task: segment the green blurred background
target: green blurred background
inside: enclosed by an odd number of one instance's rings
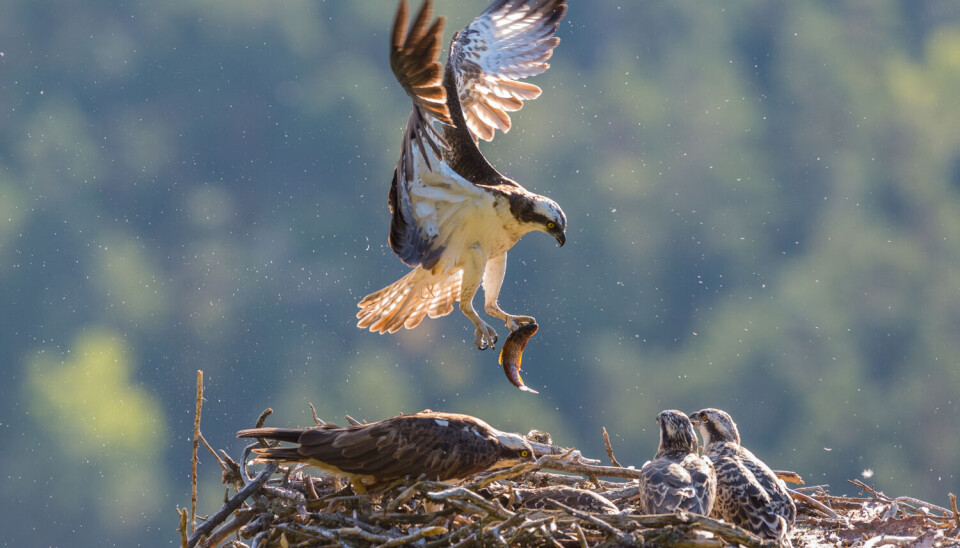
[[[557,34],[563,39],[549,71],[533,80],[545,93],[514,116],[514,130],[482,148],[500,171],[561,203],[569,218],[568,245],[561,250],[544,234],[529,235],[512,250],[501,303],[508,312],[534,314],[542,327],[527,349],[524,378],[540,395],[523,394],[506,382],[495,354],[472,348],[472,325],[458,313],[388,337],[355,329],[356,301],[407,271],[386,245],[389,220],[385,196],[410,105],[388,69],[387,40],[395,2],[105,1],[88,2],[5,0],[0,18],[0,336],[5,380],[0,386],[3,545],[164,545],[177,542],[175,507],[188,505],[195,371],[207,374],[202,430],[212,445],[240,456],[234,434],[271,405],[273,425],[310,425],[309,401],[325,419],[340,421],[345,412],[369,421],[425,408],[471,413],[507,430],[546,429],[559,442],[602,457],[601,425],[610,431],[618,460],[638,466],[656,450],[655,413],[664,408],[723,407],[738,421],[746,444],[773,465],[849,493],[846,479],[865,476],[881,490],[947,504],[947,493],[960,491],[960,113],[960,4],[950,1],[663,3],[574,1]],[[201,453],[201,514],[218,508],[224,493],[215,461]],[[479,1],[437,3],[451,35],[487,5]]]

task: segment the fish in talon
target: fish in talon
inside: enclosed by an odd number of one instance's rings
[[[538,394],[539,392],[528,387],[524,383],[520,374],[521,365],[523,352],[527,343],[530,339],[538,330],[538,324],[533,323],[518,327],[516,330],[512,331],[504,343],[500,353],[499,360],[509,381],[520,390]]]

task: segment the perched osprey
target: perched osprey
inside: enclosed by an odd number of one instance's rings
[[[531,446],[518,434],[501,432],[479,419],[469,415],[425,411],[414,414],[400,415],[373,423],[342,427],[329,423],[314,427],[298,429],[262,428],[243,430],[237,433],[238,438],[262,438],[299,444],[295,447],[254,448],[258,461],[304,462],[326,471],[350,478],[358,492],[365,492],[367,488],[376,488],[397,479],[425,474],[429,480],[443,481],[468,477],[488,469],[536,460]]]
[[[472,301],[481,284],[484,289],[484,309],[489,315],[503,321],[511,331],[536,321],[533,317],[508,314],[499,307],[498,297],[505,274],[507,251],[527,232],[540,231],[553,235],[561,247],[565,243],[566,217],[555,201],[529,191],[497,171],[480,152],[476,141],[493,139],[496,128],[506,132],[512,126],[508,112],[520,110],[524,101],[538,98],[541,88],[519,80],[544,72],[559,38],[553,36],[566,10],[565,0],[499,0],[453,37],[445,69],[438,62],[444,17],[431,21],[432,1],[427,0],[407,30],[407,0],[401,0],[393,27],[390,54],[392,71],[413,102],[388,198],[392,216],[389,244],[402,261],[415,269],[396,282],[361,299],[358,327],[382,333],[417,327],[426,315],[434,319],[451,313],[455,301],[475,326],[474,343],[481,351],[497,343],[496,331],[478,316]],[[442,135],[433,123],[442,125]]]
[[[737,427],[730,415],[719,409],[708,408],[689,415],[693,422],[699,428],[704,444],[704,455],[712,459],[717,475],[717,498],[713,511],[713,515],[742,527],[765,538],[778,540],[782,545],[790,545],[786,535],[795,521],[796,507],[785,485],[768,466],[742,445]]]
[[[692,423],[686,414],[676,410],[664,410],[657,417],[660,435],[659,447],[652,461],[647,461],[641,469],[640,490],[639,498],[643,512],[649,514],[672,513],[679,509],[708,516],[713,508],[717,492],[717,479],[710,459],[699,455],[696,435]]]

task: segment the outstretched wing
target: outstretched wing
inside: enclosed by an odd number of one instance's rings
[[[554,34],[566,10],[566,0],[498,0],[457,34],[451,47],[450,60],[456,74],[458,94],[469,130],[474,137],[491,141],[497,128],[506,133],[511,127],[509,112],[521,110],[524,100],[536,99],[543,91],[537,86],[519,80],[542,73],[550,67],[547,62],[560,40]]]
[[[442,250],[436,243],[436,233],[421,225],[415,211],[414,199],[411,195],[411,185],[415,185],[419,176],[417,172],[418,159],[422,159],[427,170],[432,170],[442,159],[440,146],[445,146],[443,139],[432,125],[434,120],[447,124],[452,124],[442,81],[443,68],[437,60],[445,18],[439,17],[430,24],[432,13],[432,0],[426,0],[417,15],[407,28],[408,8],[406,0],[400,0],[391,35],[390,52],[390,64],[396,78],[414,103],[403,136],[400,155],[391,183],[388,200],[392,215],[389,245],[407,265],[430,264]]]
[[[408,7],[406,0],[400,1],[392,30],[390,49],[390,64],[397,80],[413,101],[414,105],[422,114],[430,116],[444,123],[451,123],[446,102],[446,94],[442,84],[443,67],[438,61],[445,18],[441,15],[428,27],[429,21],[432,15],[432,0],[426,0],[407,30]]]

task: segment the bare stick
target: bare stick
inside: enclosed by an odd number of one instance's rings
[[[238,508],[240,507],[243,502],[260,488],[278,468],[279,464],[275,462],[271,462],[250,482],[233,497],[228,501],[213,515],[203,523],[196,528],[190,536],[188,542],[188,548],[194,547],[201,538],[207,536],[215,527],[221,523]]]
[[[588,543],[585,535],[583,531],[578,522],[573,522],[574,528],[576,532],[581,548],[588,548]]]
[[[669,526],[694,526],[698,529],[711,532],[727,541],[751,547],[777,546],[776,541],[763,539],[737,526],[704,516],[681,511],[671,514],[658,514],[635,516],[604,515],[596,517],[606,522],[619,523],[625,526],[629,525],[653,528],[661,528]]]
[[[211,533],[211,535],[204,539],[201,545],[205,548],[219,545],[223,540],[248,523],[256,514],[254,510],[250,509],[239,510],[233,518]]]
[[[180,524],[178,530],[181,535],[181,548],[188,548],[188,540],[187,529],[188,513],[185,508],[182,509],[178,508],[177,511],[180,517]]]
[[[353,426],[359,426],[363,424],[363,422],[357,420],[349,415],[345,415],[345,420]]]
[[[436,492],[426,491],[426,497],[433,501],[448,502],[457,505],[462,504],[461,499],[465,499],[471,503],[471,506],[481,509],[487,514],[496,516],[502,519],[508,519],[514,516],[514,513],[507,510],[495,502],[488,501],[479,495],[468,489],[460,487],[453,487]],[[433,486],[424,482],[427,489]]]
[[[591,523],[615,538],[619,542],[625,545],[635,544],[634,539],[629,538],[621,531],[609,524],[588,513],[577,510],[552,499],[547,499],[548,502],[553,504],[564,511],[571,515]]]
[[[606,451],[610,459],[612,464],[617,467],[622,467],[622,466],[615,457],[613,453],[612,446],[607,432],[605,428],[606,427],[602,427],[602,432],[603,438],[605,443]]]
[[[197,370],[197,383],[196,406],[194,428],[194,436],[192,448],[192,465],[191,488],[191,510],[190,514],[191,528],[191,532],[196,530],[197,483],[197,473],[198,453],[200,434],[200,425],[203,395],[203,370]]]
[[[538,469],[538,463],[522,463],[485,477],[480,480],[467,485],[467,489],[476,490],[481,489],[489,485],[493,482],[518,476],[529,472]]]
[[[395,499],[385,506],[384,513],[391,512],[389,513],[396,512],[399,507],[410,499],[417,492],[419,485],[419,481],[425,478],[426,474],[421,474],[421,476],[402,492]]]
[[[585,464],[581,462],[573,462],[561,460],[548,460],[541,464],[542,468],[578,473],[590,477],[616,477],[632,479],[638,479],[642,476],[639,470],[632,468],[626,468],[610,466],[605,466]]]
[[[206,448],[214,457],[225,472],[229,472],[230,470],[224,462],[210,445],[202,434],[203,433],[198,431],[199,438],[202,443]]]
[[[590,464],[598,464],[602,461],[598,459],[590,459],[582,456],[579,450],[572,448],[567,448],[541,443],[528,439],[528,442],[534,451],[535,456],[539,458],[545,455],[564,455],[571,459]]]
[[[265,422],[266,418],[275,411],[271,408],[266,408],[261,414],[258,419],[256,423],[255,428],[261,428]]]
[[[788,492],[792,498],[807,504],[832,519],[840,519],[837,513],[829,507],[807,495],[788,488]]]
[[[797,473],[792,471],[779,470],[775,470],[774,473],[777,477],[785,482],[800,485],[804,485],[805,483],[801,476]]]
[[[317,412],[313,404],[308,402],[308,405],[312,412],[313,418],[317,426],[322,426],[320,425],[326,424],[318,417]]]
[[[387,548],[404,545],[418,541],[425,537],[445,534],[448,532],[446,528],[439,526],[427,526],[416,531],[410,534],[392,539],[382,544],[380,548]]]
[[[954,493],[949,493],[949,497],[953,513],[953,517],[955,521],[957,529],[960,530],[960,511],[958,511],[957,501],[957,497]]]

